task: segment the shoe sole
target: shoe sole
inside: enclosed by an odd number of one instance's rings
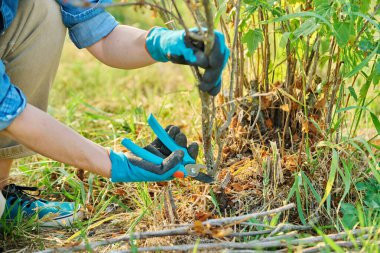
[[[83,218],[83,213],[84,212],[80,211],[80,206],[77,211],[74,213],[64,216],[63,216],[48,220],[49,221],[38,221],[38,225],[41,227],[46,228],[58,228],[71,227],[75,221],[82,220]],[[10,220],[6,220],[5,223],[11,223],[14,221]],[[2,228],[2,224],[0,222],[0,228]]]
[[[83,216],[83,212],[79,211],[76,211],[78,212],[69,215],[53,219],[51,221],[41,222],[39,224],[41,227],[46,228],[68,227],[71,227],[75,221],[82,220]]]

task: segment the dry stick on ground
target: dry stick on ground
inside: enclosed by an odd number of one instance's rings
[[[165,246],[144,247],[140,248],[136,248],[132,250],[118,251],[113,251],[120,253],[138,252],[161,251],[184,251],[196,249],[198,250],[223,249],[262,249],[279,248],[279,247],[292,249],[292,247],[300,246],[305,245],[309,245],[315,243],[323,242],[327,238],[335,241],[345,239],[349,233],[344,232],[342,233],[334,234],[330,235],[310,237],[300,239],[288,240],[281,239],[279,240],[267,241],[255,240],[243,243],[229,242],[209,243],[189,244],[185,245]],[[367,230],[363,229],[360,230],[353,230],[350,234],[353,236],[368,236],[363,233]]]
[[[349,241],[341,241],[335,242],[335,246],[336,245],[343,248],[348,248],[361,247],[366,244],[362,240],[365,238],[360,238],[361,240],[356,240],[355,242]],[[305,249],[306,250],[302,250],[302,253],[314,253],[321,252],[322,249],[330,249],[331,251],[331,246],[325,243],[323,243],[323,244]],[[376,245],[377,245],[377,247],[380,251],[380,242],[376,242],[378,241],[372,243]],[[366,235],[362,237],[369,237]],[[285,253],[287,251],[281,251]]]
[[[254,250],[224,250],[223,253],[254,253],[258,252],[263,253],[277,253],[277,251],[264,251],[258,250],[260,251]]]
[[[135,240],[156,237],[172,236],[181,235],[189,235],[194,224],[190,224],[179,228],[158,231],[138,232],[124,235],[119,237],[107,239],[86,244],[82,244],[70,247],[55,248],[39,251],[39,253],[62,252],[71,252],[84,250],[89,249],[93,249],[100,246],[103,246],[120,242],[128,242],[132,238]],[[289,210],[295,207],[295,203],[291,203],[281,207],[274,209],[266,211],[239,216],[216,219],[209,220],[202,223],[203,226],[221,226],[233,224],[237,224],[241,222],[247,221],[248,219],[261,217],[279,213],[285,211]]]

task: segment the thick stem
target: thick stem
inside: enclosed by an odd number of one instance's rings
[[[216,175],[217,169],[214,165],[214,159],[212,143],[213,116],[214,114],[212,111],[212,99],[210,95],[206,92],[200,91],[201,104],[202,112],[202,129],[203,143],[204,155],[207,168],[208,175]],[[202,25],[207,27],[206,39],[204,40],[205,46],[205,52],[207,56],[210,53],[213,46],[214,40],[214,30],[213,17],[211,9],[210,1],[206,0],[202,0],[202,4],[204,8],[205,16],[205,21],[201,14],[196,9],[195,15]]]

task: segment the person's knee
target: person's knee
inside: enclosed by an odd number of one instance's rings
[[[41,26],[43,26],[44,32],[48,38],[49,41],[58,48],[63,45],[66,33],[66,27],[63,25],[61,11],[59,4],[55,1],[49,0],[33,0],[35,5],[37,4],[38,8],[42,8],[41,13],[43,18]]]
[[[64,43],[66,31],[64,24],[63,26],[61,11],[59,4],[55,1],[49,0],[28,0],[26,1],[20,1],[20,6],[19,11],[29,14],[28,22],[32,23],[33,29],[39,36],[44,37],[46,43],[50,43],[49,42],[57,48]]]

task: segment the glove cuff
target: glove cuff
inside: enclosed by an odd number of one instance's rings
[[[130,179],[128,173],[125,172],[127,172],[127,168],[124,170],[119,169],[124,167],[123,166],[119,166],[123,164],[123,162],[120,155],[117,154],[119,153],[115,153],[112,149],[108,149],[109,155],[111,162],[111,177],[110,179],[112,183],[122,182],[126,182],[130,181]]]
[[[169,30],[168,29],[161,27],[152,27],[148,32],[146,36],[145,47],[147,51],[154,60],[161,62],[168,62],[169,60],[166,55],[165,55],[161,49],[161,44],[160,46],[161,38],[162,34]]]

